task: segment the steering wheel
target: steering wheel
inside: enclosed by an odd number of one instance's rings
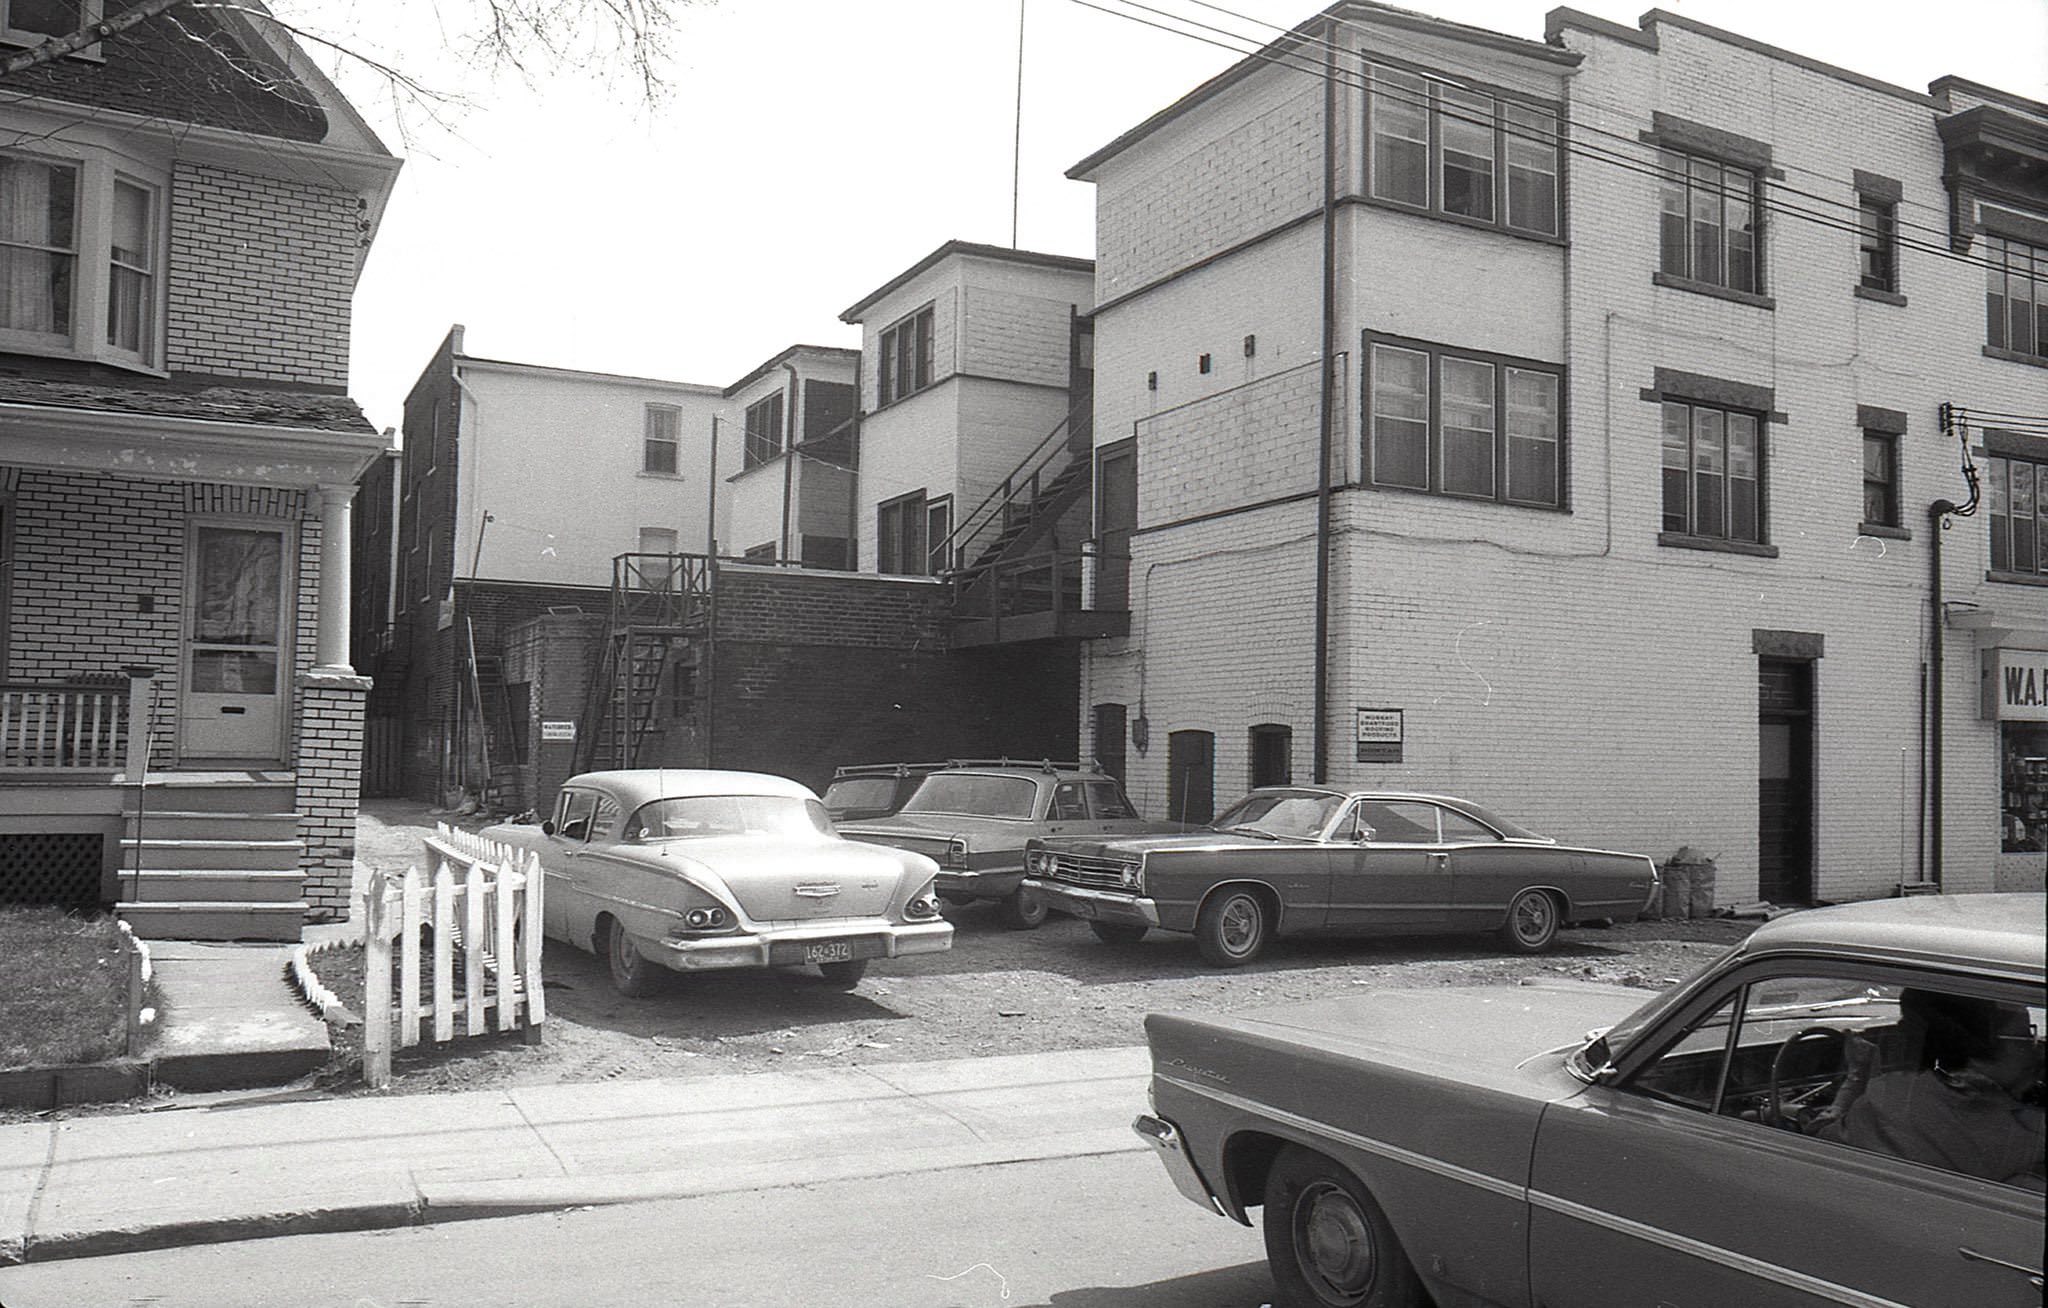
[[[1765,1124],[1798,1129],[1801,1114],[1824,1092],[1830,1092],[1838,1087],[1844,1073],[1839,1070],[1822,1083],[1794,1096],[1787,1096],[1782,1089],[1782,1083],[1793,1060],[1793,1049],[1816,1042],[1831,1042],[1834,1046],[1832,1062],[1839,1069],[1847,1069],[1847,1034],[1835,1027],[1814,1026],[1800,1030],[1782,1043],[1776,1051],[1771,1064],[1767,1097],[1763,1109]]]

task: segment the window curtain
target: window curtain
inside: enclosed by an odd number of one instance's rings
[[[75,179],[70,171],[31,161],[0,157],[0,328],[63,335],[70,331],[70,289],[72,280]]]

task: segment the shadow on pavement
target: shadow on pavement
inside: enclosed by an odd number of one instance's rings
[[[1092,1287],[1059,1292],[1052,1295],[1046,1308],[1263,1308],[1271,1302],[1274,1283],[1265,1262],[1256,1262],[1129,1287]]]

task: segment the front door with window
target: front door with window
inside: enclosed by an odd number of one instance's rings
[[[282,757],[282,728],[289,668],[287,528],[283,526],[194,523],[188,549],[187,614],[178,753],[181,761],[209,760],[274,761]]]

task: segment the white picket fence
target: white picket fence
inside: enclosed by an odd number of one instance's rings
[[[389,1085],[395,1033],[397,1047],[412,1047],[426,1038],[441,1044],[455,1039],[458,1016],[464,1037],[521,1028],[529,1043],[538,1043],[546,1012],[541,971],[544,877],[536,854],[439,823],[436,836],[424,842],[433,870],[429,879],[410,867],[400,878],[376,871],[365,891],[364,1076],[371,1086]],[[456,995],[457,956],[461,958],[461,996]],[[394,952],[397,960],[397,997],[392,997]],[[422,927],[431,928],[424,947]]]

